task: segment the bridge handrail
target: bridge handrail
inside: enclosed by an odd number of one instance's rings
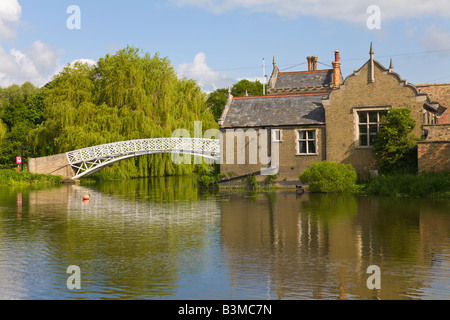
[[[216,155],[220,155],[220,143],[219,139],[191,138],[186,138],[172,137],[170,138],[156,138],[140,139],[116,142],[99,145],[75,150],[66,153],[69,164],[74,164],[78,163],[115,155],[121,155],[137,153],[142,153],[154,151],[190,151],[195,153]]]

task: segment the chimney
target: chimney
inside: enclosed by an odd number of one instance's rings
[[[307,57],[308,67],[308,71],[311,71],[312,69],[312,63],[311,58],[313,57],[309,56]]]
[[[311,57],[311,58],[313,66],[313,71],[316,71],[317,69],[317,63],[318,57],[316,56],[315,56]]]
[[[333,89],[338,88],[340,85],[340,55],[338,50],[336,50],[335,53],[335,60],[336,61],[332,62],[333,70]]]

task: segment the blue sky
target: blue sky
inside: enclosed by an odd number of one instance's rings
[[[344,78],[367,61],[370,42],[374,43],[375,59],[387,67],[392,56],[394,64],[394,70],[411,83],[435,83],[450,82],[450,0],[346,0],[179,0],[155,1],[133,0],[126,1],[106,0],[89,1],[85,0],[0,0],[0,86],[29,81],[42,86],[66,64],[78,59],[93,61],[128,45],[136,47],[153,55],[157,52],[163,57],[168,57],[179,74],[196,80],[206,92],[233,84],[243,78],[254,79],[262,77],[262,58],[266,63],[266,74],[270,76],[272,69],[272,59],[275,55],[279,67],[290,71],[305,70],[305,64],[292,68],[288,68],[306,61],[306,56],[313,55],[319,56],[319,62],[330,65],[336,49],[341,52],[342,71]],[[66,11],[71,4],[80,8],[81,29],[69,29],[66,22],[73,15]],[[368,29],[367,20],[373,18],[373,11],[367,12],[369,5],[376,5],[380,10],[380,29]],[[320,63],[318,68],[329,68]]]

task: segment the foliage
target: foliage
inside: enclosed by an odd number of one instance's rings
[[[392,109],[387,114],[383,128],[379,131],[374,140],[373,150],[381,171],[383,173],[401,172],[408,173],[412,173],[417,172],[417,143],[413,140],[418,140],[410,134],[416,125],[415,120],[411,118],[409,109]]]
[[[209,109],[210,109],[214,116],[215,121],[216,121],[220,118],[224,108],[228,99],[228,89],[224,88],[220,88],[210,93],[207,100],[207,105]]]
[[[266,189],[270,189],[275,187],[277,180],[277,174],[272,174],[274,175],[268,175],[264,181],[264,186]]]
[[[44,121],[31,130],[28,139],[35,157],[60,153],[95,145],[127,140],[146,138],[171,137],[174,129],[186,129],[193,134],[194,121],[202,121],[202,129],[218,128],[213,115],[206,107],[206,97],[194,80],[179,79],[167,58],[160,58],[158,54],[152,56],[135,48],[127,47],[112,55],[107,55],[99,60],[94,66],[79,62],[65,67],[46,87],[43,102]],[[171,175],[180,175],[192,173],[203,165],[173,164],[170,154],[157,154],[138,157],[122,161],[102,170],[100,180],[109,177],[141,177]]]
[[[0,116],[0,165],[10,167],[15,165],[15,157],[21,155],[21,148],[24,147],[24,158],[27,158],[32,152],[27,140],[29,132],[44,120],[43,105],[44,90],[40,90],[29,82],[25,82],[22,86],[12,85],[0,91],[0,99],[1,103]]]
[[[207,101],[207,106],[211,111],[214,115],[216,122],[220,117],[222,113],[228,99],[228,88],[219,88],[209,94]],[[245,96],[246,93],[251,96],[258,96],[263,94],[263,85],[259,80],[251,81],[246,79],[242,79],[231,87],[231,94],[234,96]]]
[[[357,174],[353,167],[349,164],[343,164],[326,161],[314,163],[299,176],[299,179],[304,183],[309,185],[308,189],[312,192],[337,193],[338,192],[353,192],[357,190],[356,182],[357,180]]]
[[[0,169],[0,185],[18,186],[19,185],[32,185],[55,184],[62,184],[62,177],[60,176],[49,175],[39,174],[34,174],[27,171],[22,171],[18,172],[14,169]]]
[[[214,164],[209,168],[201,168],[199,171],[199,177],[198,181],[201,186],[205,188],[215,187],[218,185],[218,181],[219,181],[225,178],[225,174],[221,174],[220,171],[220,167],[218,164]]]
[[[428,172],[417,174],[401,174],[381,175],[375,179],[371,180],[368,184],[365,191],[368,194],[399,197],[435,197],[450,198],[450,171],[445,172]]]
[[[247,176],[248,186],[249,184],[250,189],[254,191],[255,190],[258,188],[258,182],[254,174],[252,174]]]

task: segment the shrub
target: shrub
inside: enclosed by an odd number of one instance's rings
[[[256,190],[258,187],[258,182],[255,176],[255,175],[252,174],[247,177],[247,179],[248,183],[251,190]]]
[[[213,186],[217,186],[219,181],[225,178],[225,174],[220,174],[220,167],[217,165],[213,165],[213,166],[205,168],[200,168],[199,173],[199,178],[198,180],[201,186],[204,187],[208,188]]]
[[[415,140],[419,139],[410,134],[416,125],[415,119],[410,118],[410,109],[394,109],[387,112],[385,124],[375,137],[373,147],[373,151],[382,173],[417,173],[417,144]]]
[[[337,193],[338,192],[355,192],[357,189],[356,180],[357,182],[357,174],[353,167],[349,164],[340,164],[328,161],[321,161],[323,162],[314,163],[299,176],[299,179],[304,183],[309,184],[308,190],[312,192]]]
[[[268,175],[265,180],[264,183],[265,188],[267,189],[274,188],[277,182],[277,174],[272,174],[274,175]]]

